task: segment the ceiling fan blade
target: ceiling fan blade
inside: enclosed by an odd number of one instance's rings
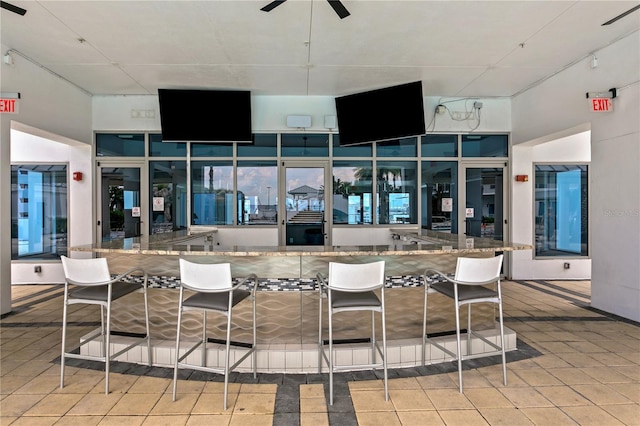
[[[262,11],[268,12],[272,10],[286,1],[287,0],[275,0],[260,9]]]
[[[0,1],[0,7],[6,10],[13,12],[22,16],[26,14],[27,10],[24,9],[4,1]]]
[[[350,13],[342,3],[340,0],[327,0],[330,5],[336,13],[340,18],[341,19],[343,19],[350,15]]]

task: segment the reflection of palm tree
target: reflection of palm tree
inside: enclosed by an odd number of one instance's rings
[[[389,222],[389,194],[401,190],[397,183],[402,173],[402,168],[394,167],[378,167],[376,176],[377,184],[377,190],[379,198],[379,223],[385,224]],[[369,167],[355,169],[354,177],[358,180],[366,180],[371,181],[373,176],[373,170]]]
[[[337,178],[336,179],[334,175],[333,184],[333,193],[336,195],[341,195],[345,198],[349,197],[347,196],[351,194],[352,194],[352,184],[349,182],[342,181],[341,179]]]

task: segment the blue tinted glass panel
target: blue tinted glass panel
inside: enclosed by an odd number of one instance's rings
[[[277,157],[277,134],[253,134],[253,143],[249,144],[237,144],[237,155],[240,157]]]
[[[350,146],[340,146],[340,138],[338,134],[333,134],[333,157],[372,157],[373,150],[372,145],[374,144],[370,143]]]
[[[191,143],[191,157],[233,157],[233,143],[217,143],[213,144],[203,143]]]
[[[328,157],[329,149],[329,134],[282,134],[281,139],[281,149],[283,157]]]
[[[508,135],[462,135],[462,157],[508,157]]]
[[[332,201],[333,207],[333,224],[372,224],[373,180],[373,170],[371,161],[334,161],[333,166],[333,197]]]
[[[422,136],[421,149],[421,157],[457,157],[458,154],[457,149],[457,142],[458,138],[457,135],[426,135]]]
[[[417,163],[414,161],[378,161],[376,173],[377,197],[377,224],[384,224],[407,223],[415,224],[418,222],[417,213],[417,190],[416,186],[417,178]]]
[[[154,157],[186,157],[186,143],[182,142],[162,142],[162,134],[149,134],[149,156]]]
[[[192,225],[232,225],[234,220],[233,215],[233,166],[231,161],[192,161],[191,166],[191,187]]]
[[[96,156],[111,156],[134,157],[144,157],[145,153],[145,143],[144,134],[118,134],[96,133]]]
[[[376,152],[378,157],[417,157],[417,137],[412,137],[408,138],[381,142],[376,143]]]

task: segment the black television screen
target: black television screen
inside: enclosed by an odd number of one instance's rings
[[[409,83],[335,98],[340,145],[349,145],[421,135],[425,133],[425,122],[422,89],[422,81]]]
[[[164,89],[158,89],[162,139],[164,141],[221,142],[251,142],[252,138],[250,91],[218,90]]]

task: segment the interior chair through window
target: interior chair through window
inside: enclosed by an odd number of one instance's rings
[[[127,271],[112,279],[106,258],[74,259],[65,256],[61,256],[65,279],[62,332],[61,370],[60,387],[64,387],[65,358],[72,358],[105,362],[105,393],[109,394],[109,380],[110,362],[125,352],[136,346],[146,342],[148,366],[152,365],[152,353],[150,340],[148,302],[147,298],[147,274],[143,269],[135,268]],[[116,353],[112,353],[110,338],[111,334],[112,302],[136,291],[142,291],[144,298],[146,336],[134,341]],[[101,328],[89,336],[73,349],[66,350],[66,338],[68,314],[68,306],[73,304],[87,304],[100,306]],[[97,338],[101,338],[101,355],[80,354],[79,348]],[[129,281],[133,280],[138,282],[124,282],[125,277]]]
[[[318,343],[319,357],[319,370],[321,374],[323,358],[327,363],[329,368],[329,381],[330,393],[329,404],[333,406],[333,375],[335,371],[340,371],[382,367],[384,378],[384,388],[385,400],[388,400],[385,310],[384,288],[385,284],[385,261],[379,261],[365,264],[350,264],[330,262],[328,280],[322,274],[318,274],[319,304],[319,339]],[[333,323],[335,314],[350,311],[371,311],[371,363],[356,365],[335,365]],[[323,296],[326,292],[328,319],[328,331],[329,335],[328,346],[329,354],[325,353],[322,329]],[[381,313],[382,348],[376,340],[375,313]],[[380,355],[381,361],[376,361],[376,352]],[[376,296],[375,290],[380,290],[380,297]]]
[[[253,274],[239,280],[235,285],[231,273],[230,263],[208,264],[191,262],[180,258],[179,263],[181,284],[179,298],[178,320],[176,342],[176,356],[174,362],[173,401],[176,400],[178,368],[187,368],[224,375],[224,395],[223,408],[227,410],[229,373],[253,353],[252,366],[254,378],[257,378],[257,360],[255,352],[257,344],[256,331],[256,292],[258,285],[257,275]],[[232,316],[232,309],[248,297],[252,302],[252,332],[253,340],[247,351],[230,366],[230,359]],[[207,365],[207,316],[209,312],[221,314],[226,316],[226,330],[224,366],[220,367]],[[202,339],[193,344],[180,355],[180,348],[181,328],[184,311],[202,311]],[[201,346],[201,354],[200,365],[187,362],[183,362],[191,353]],[[249,291],[246,286],[253,280],[253,288]],[[185,300],[186,290],[191,292]]]
[[[431,269],[426,270],[423,277],[425,285],[423,317],[422,361],[425,365],[425,351],[428,343],[438,348],[453,358],[458,364],[459,391],[463,393],[462,361],[470,359],[501,354],[502,360],[504,386],[507,385],[506,361],[504,335],[502,299],[500,280],[500,275],[503,259],[503,254],[494,257],[486,258],[469,258],[461,257],[457,259],[456,271],[453,278],[439,271]],[[457,353],[452,352],[437,341],[428,337],[427,330],[427,303],[430,289],[454,300],[456,331],[456,343]],[[471,305],[478,303],[492,303],[498,306],[500,344],[491,341],[481,334],[472,330],[471,325]],[[460,319],[460,307],[468,305],[466,337],[466,348],[462,347]],[[471,350],[473,337],[480,339],[495,350],[473,354]]]

